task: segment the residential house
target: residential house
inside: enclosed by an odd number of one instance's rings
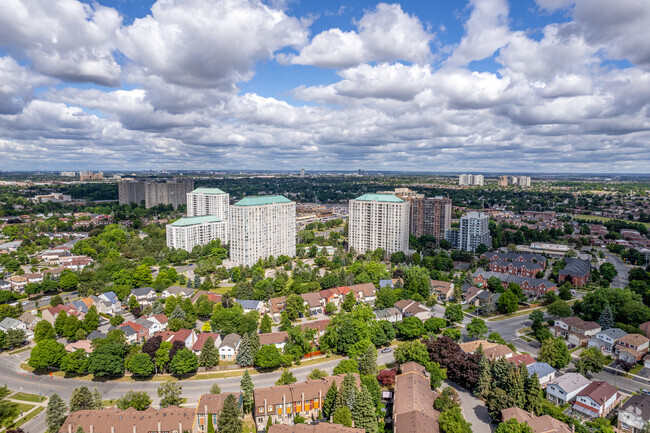
[[[109,432],[114,433],[150,433],[155,432],[182,433],[192,431],[193,424],[197,408],[182,408],[175,406],[170,406],[165,408],[157,409],[150,407],[143,411],[138,411],[133,408],[129,408],[125,410],[120,410],[114,407],[96,410],[82,410],[69,413],[58,433],[74,433],[80,430],[91,433]]]
[[[617,423],[617,430],[628,433],[641,433],[646,425],[650,422],[650,395],[640,394],[631,396],[627,401],[625,401],[618,410]]]
[[[318,292],[321,298],[321,303],[324,307],[328,303],[332,303],[338,306],[342,303],[340,292],[337,288],[333,288],[329,289],[325,289]]]
[[[136,343],[138,340],[138,333],[134,328],[127,324],[124,323],[119,326],[119,328],[114,328],[112,327],[108,330],[117,329],[121,330],[124,334],[127,343],[132,344]]]
[[[286,305],[286,296],[279,297],[275,297],[268,300],[268,304],[267,308],[270,315],[275,318],[279,318],[281,314],[285,309]]]
[[[495,260],[490,262],[489,261],[488,269],[493,272],[502,273],[518,276],[529,277],[534,277],[545,268],[541,264],[532,262],[510,262],[506,260]]]
[[[157,298],[156,292],[153,288],[149,287],[144,287],[140,288],[132,289],[131,293],[141,305],[149,305],[153,303]]]
[[[376,299],[375,290],[374,284],[370,283],[363,284],[359,284],[350,286],[351,291],[352,290],[357,301],[363,303],[373,305]]]
[[[99,295],[99,298],[107,303],[110,307],[111,312],[105,312],[108,314],[114,314],[122,308],[121,302],[116,294],[112,291],[108,291]]]
[[[393,432],[398,433],[439,433],[440,429],[438,423],[439,412],[433,408],[433,402],[440,395],[432,391],[426,369],[413,361],[400,365],[401,374],[397,375],[395,379],[393,413],[394,425]]]
[[[329,325],[330,321],[329,319],[325,319],[321,320],[304,322],[300,324],[301,329],[303,332],[308,329],[315,332],[314,336],[314,340],[317,342],[320,337],[324,334],[327,329]]]
[[[650,343],[650,339],[640,334],[629,334],[620,338],[615,348],[615,351],[619,359],[632,363],[635,363],[642,360],[642,359],[648,351]]]
[[[234,395],[241,410],[243,402],[243,394],[239,393],[223,393],[221,394],[204,394],[200,396],[196,411],[196,420],[195,420],[193,433],[208,433],[209,416],[212,418],[213,431],[217,431],[217,424],[219,413],[221,412],[225,399],[230,395]]]
[[[12,288],[11,282],[7,281],[3,279],[0,279],[0,290],[11,290],[11,286]]]
[[[148,334],[151,336],[162,330],[160,326],[157,322],[149,320],[149,319],[144,316],[134,320],[133,322],[139,325],[148,329]]]
[[[204,295],[212,302],[216,304],[222,302],[222,295],[217,293],[202,290],[198,290],[191,298],[193,303],[197,303],[196,302],[200,296]]]
[[[39,322],[43,319],[32,314],[32,312],[29,311],[22,313],[22,315],[17,319],[26,324],[28,330],[33,330],[38,322]]]
[[[27,332],[27,324],[21,321],[14,318],[9,317],[5,317],[0,323],[0,331],[7,332],[10,330],[21,330]]]
[[[431,280],[430,284],[433,292],[437,293],[439,300],[445,301],[453,298],[454,283],[450,282],[435,280]]]
[[[379,281],[379,287],[380,289],[386,287],[393,289],[395,288],[395,284],[399,281],[401,281],[401,279],[397,279],[393,278],[394,279],[383,279]]]
[[[222,341],[219,347],[219,356],[222,361],[234,361],[236,358],[241,340],[241,337],[237,334],[232,333],[223,337]]]
[[[484,355],[484,356],[491,360],[495,360],[502,357],[508,359],[514,356],[514,352],[508,346],[490,342],[486,340],[475,340],[470,342],[462,343],[459,346],[464,353],[473,353],[477,351],[480,346]]]
[[[511,419],[516,419],[519,423],[528,425],[533,433],[572,433],[572,429],[566,424],[548,415],[536,416],[534,414],[517,407],[511,407],[501,411],[502,422],[506,422]]]
[[[191,297],[194,291],[193,289],[185,286],[173,285],[163,290],[161,294],[162,298],[167,298],[171,296]]]
[[[506,360],[513,365],[518,366],[523,363],[524,364],[528,367],[536,363],[535,359],[530,355],[528,354],[517,354],[519,355],[514,355]]]
[[[263,313],[264,309],[264,305],[262,301],[254,300],[243,300],[237,299],[236,302],[242,306],[244,314],[248,313],[252,311],[256,311],[261,314]]]
[[[187,349],[192,349],[198,338],[197,334],[194,330],[186,329],[182,328],[175,332],[169,331],[162,331],[157,334],[161,336],[163,341],[171,342],[172,344],[176,341],[182,341]]]
[[[93,330],[87,337],[87,339],[91,341],[95,339],[101,339],[106,338],[106,334],[103,333],[97,330]]]
[[[263,333],[259,333],[259,338],[260,346],[271,345],[275,345],[275,347],[282,350],[289,339],[289,334],[285,331],[277,331],[279,332]]]
[[[75,342],[70,343],[65,346],[65,350],[70,353],[80,349],[84,350],[87,354],[88,354],[92,353],[93,349],[91,342],[91,340],[87,339],[83,340],[79,340]]]
[[[590,418],[605,417],[615,407],[619,400],[620,396],[616,387],[604,381],[594,381],[577,394],[575,402],[573,404],[573,411]]]
[[[575,258],[564,258],[566,265],[563,269],[559,271],[558,278],[559,284],[569,281],[573,286],[578,287],[585,285],[588,282],[591,270],[591,265],[589,261]]]
[[[542,388],[545,388],[545,384],[555,379],[556,372],[555,368],[544,362],[538,362],[526,367],[530,376],[537,374],[539,381],[540,385],[542,385]]]
[[[488,262],[503,261],[514,263],[533,263],[540,264],[543,270],[544,268],[545,270],[547,261],[546,257],[540,254],[521,252],[504,252],[497,251],[493,252],[487,252],[481,255],[481,258],[486,258]]]
[[[254,410],[253,414],[258,430],[264,430],[269,416],[273,423],[293,423],[294,416],[299,415],[307,419],[319,416],[320,409],[331,384],[335,383],[340,387],[346,375],[336,375],[314,380],[309,379],[304,382],[256,389],[254,391]],[[358,386],[360,386],[359,375],[354,374]]]
[[[214,346],[218,348],[222,341],[219,334],[207,332],[203,332],[197,336],[196,340],[191,348],[191,349],[196,355],[200,355],[205,345],[206,340],[211,337],[214,341]]]
[[[431,309],[415,301],[411,300],[400,300],[394,304],[394,307],[398,309],[402,314],[403,318],[413,316],[417,317],[424,322],[426,320],[432,316]]]
[[[509,283],[515,283],[519,285],[526,296],[530,298],[537,298],[541,297],[546,293],[557,289],[556,284],[548,280],[535,278],[488,271],[478,270],[473,274],[474,282],[478,287],[486,287],[488,279],[492,277],[498,278],[501,282],[504,288],[507,289]]]
[[[79,312],[85,314],[88,312],[89,308],[87,304],[82,299],[79,299],[69,302],[69,305],[71,305]]]
[[[547,399],[552,402],[561,406],[574,401],[578,393],[588,386],[591,382],[581,374],[577,373],[566,373],[547,383],[546,390]]]
[[[65,311],[69,315],[75,315],[78,319],[82,320],[84,318],[84,314],[76,310],[74,306],[69,304],[65,305],[62,304],[55,307],[51,307],[47,308],[42,311],[42,319],[48,321],[53,326],[56,318],[61,311]]]
[[[586,346],[590,337],[592,337],[601,332],[602,328],[596,322],[590,321],[586,321],[574,316],[555,320],[553,327],[549,328],[554,334],[557,337],[561,336],[567,339],[568,343],[577,346]]]
[[[463,288],[463,299],[462,303],[465,304],[472,305],[478,307],[480,304],[479,294],[485,291],[475,286],[468,286]]]
[[[309,309],[311,315],[316,314],[318,310],[322,311],[325,305],[321,296],[320,292],[311,292],[309,293],[305,293],[300,295],[304,301],[304,302]]]
[[[385,320],[389,322],[394,323],[402,321],[403,316],[399,309],[392,307],[388,307],[390,308],[374,310],[373,312],[377,320]]]
[[[482,310],[488,308],[492,308],[495,312],[497,308],[497,303],[502,293],[493,293],[487,290],[483,290],[477,294],[478,302],[478,307]]]
[[[328,423],[322,422],[324,423],[312,424],[304,424],[300,423],[292,425],[282,424],[274,424],[269,427],[268,433],[365,433],[365,430],[360,428],[348,427],[338,424]]]
[[[155,314],[148,317],[147,316],[147,320],[154,322],[159,324],[159,329],[162,331],[166,330],[168,326],[168,319],[166,315],[162,314]]]
[[[588,343],[588,347],[598,347],[602,351],[613,352],[615,347],[619,340],[621,338],[627,335],[627,333],[619,328],[610,328],[605,330],[598,332],[594,338],[589,339]]]
[[[645,322],[639,325],[639,327],[644,335],[649,338],[650,338],[650,321],[646,322]]]

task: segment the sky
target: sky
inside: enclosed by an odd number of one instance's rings
[[[363,0],[264,0],[98,0],[1,0],[0,5],[0,170],[300,170],[447,171],[557,173],[650,173],[650,2],[646,0],[419,0],[385,3]]]

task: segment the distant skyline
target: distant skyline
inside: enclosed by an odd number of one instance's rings
[[[556,173],[650,173],[650,3],[646,0],[469,0],[404,1],[390,4],[364,0],[299,1],[295,0],[147,0],[3,0],[0,9],[0,170],[230,170],[361,170],[393,172]]]

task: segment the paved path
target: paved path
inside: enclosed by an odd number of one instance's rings
[[[461,409],[466,420],[472,424],[471,428],[473,433],[492,433],[493,429],[493,425],[491,423],[492,419],[488,412],[486,407],[481,400],[477,398],[469,392],[450,381],[445,381],[442,386],[442,388],[451,387],[457,391],[461,404]]]

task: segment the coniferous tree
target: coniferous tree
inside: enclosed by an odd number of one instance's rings
[[[252,412],[253,404],[253,397],[254,385],[250,376],[248,370],[246,370],[241,380],[240,385],[241,390],[243,394],[243,409],[244,413]]]
[[[365,352],[362,356],[359,361],[359,373],[362,375],[373,375],[373,376],[377,374],[377,351],[374,345],[370,344]]]
[[[221,433],[241,433],[242,429],[242,422],[240,418],[241,414],[237,401],[232,393],[225,398],[222,409],[218,416],[218,422],[217,420],[218,430]]]
[[[67,408],[64,401],[63,401],[58,394],[52,394],[48,403],[46,411],[46,419],[47,433],[58,433],[67,416]]]
[[[479,376],[476,393],[479,397],[485,398],[489,393],[491,389],[493,381],[492,372],[492,366],[490,362],[487,357],[483,356],[479,362]]]
[[[221,390],[220,386],[216,383],[211,386],[210,391],[211,394],[221,394]]]
[[[93,395],[89,389],[85,386],[74,388],[69,402],[70,412],[74,412],[82,410],[87,410],[94,409],[94,402]]]
[[[94,409],[98,410],[103,408],[104,407],[102,398],[101,394],[97,388],[95,386],[93,393],[93,409]]]
[[[244,334],[241,340],[239,350],[237,355],[236,360],[239,365],[243,367],[249,367],[253,365],[254,361],[254,357],[251,343],[250,338],[248,334]]]
[[[606,304],[605,307],[601,313],[597,323],[601,326],[602,330],[613,328],[615,325],[613,313],[609,304]]]
[[[208,337],[205,341],[198,361],[200,367],[212,367],[218,364],[219,360],[219,354],[218,350],[215,346],[213,337]]]
[[[340,407],[345,406],[352,411],[353,410],[357,392],[356,384],[354,378],[352,374],[348,373],[345,378],[339,390],[339,394],[336,399],[340,401],[336,403],[337,409]]]
[[[540,385],[537,373],[536,373],[531,376],[527,377],[526,376],[524,389],[526,402],[524,409],[536,415],[540,415],[542,407],[543,395]]]
[[[259,329],[260,333],[270,333],[271,331],[272,323],[270,317],[266,314],[262,317]]]
[[[378,427],[377,418],[372,398],[366,387],[362,386],[361,390],[357,395],[354,403],[354,407],[352,412],[355,425],[355,427],[365,429],[366,433],[377,433]]]
[[[335,409],[335,403],[337,399],[338,391],[336,384],[334,381],[328,390],[323,403],[322,412],[323,418],[329,420],[333,413]]]

